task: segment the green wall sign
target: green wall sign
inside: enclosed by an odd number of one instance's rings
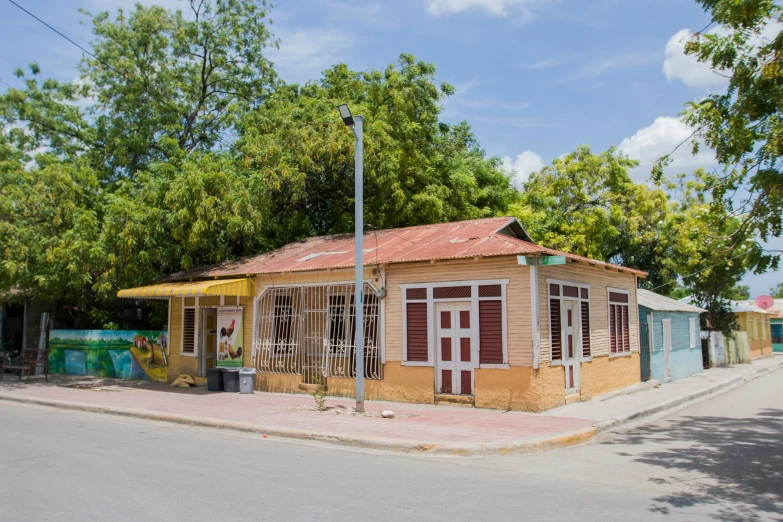
[[[535,257],[520,256],[518,258],[518,265],[539,266],[562,265],[566,264],[566,256],[546,256],[537,258]]]

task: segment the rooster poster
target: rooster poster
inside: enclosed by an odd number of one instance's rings
[[[243,320],[243,307],[235,306],[229,307],[219,307],[217,313],[217,334],[218,339],[217,362],[217,367],[242,367],[242,356],[244,352]]]

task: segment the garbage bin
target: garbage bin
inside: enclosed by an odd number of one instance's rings
[[[253,368],[242,368],[239,373],[239,390],[241,394],[251,394],[254,392],[255,384],[255,380],[256,370]]]
[[[219,368],[207,368],[207,390],[214,392],[223,392],[223,371]]]
[[[223,376],[223,392],[239,392],[239,368],[222,368]]]

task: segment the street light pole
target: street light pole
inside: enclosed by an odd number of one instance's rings
[[[347,104],[340,104],[338,109],[345,125],[352,129],[355,137],[355,287],[354,305],[355,313],[355,341],[356,373],[355,383],[356,411],[360,413],[364,413],[364,382],[365,378],[364,361],[364,336],[363,261],[363,119],[360,115],[354,119]]]
[[[364,413],[364,381],[365,377],[364,362],[364,340],[363,255],[363,116],[356,116],[354,130],[355,140],[355,246],[356,250],[355,259],[355,308],[356,334],[355,343],[356,365],[356,412]]]

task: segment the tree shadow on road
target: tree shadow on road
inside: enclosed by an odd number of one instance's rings
[[[607,444],[653,446],[660,449],[640,453],[633,456],[634,461],[667,469],[691,472],[701,477],[683,485],[683,491],[655,498],[656,505],[650,511],[667,514],[676,509],[706,504],[717,505],[716,519],[732,521],[760,520],[771,515],[780,521],[783,505],[783,410],[765,409],[753,416],[741,419],[709,416],[689,416],[655,425],[644,426],[623,434]],[[654,479],[657,483],[668,482],[664,479]]]

